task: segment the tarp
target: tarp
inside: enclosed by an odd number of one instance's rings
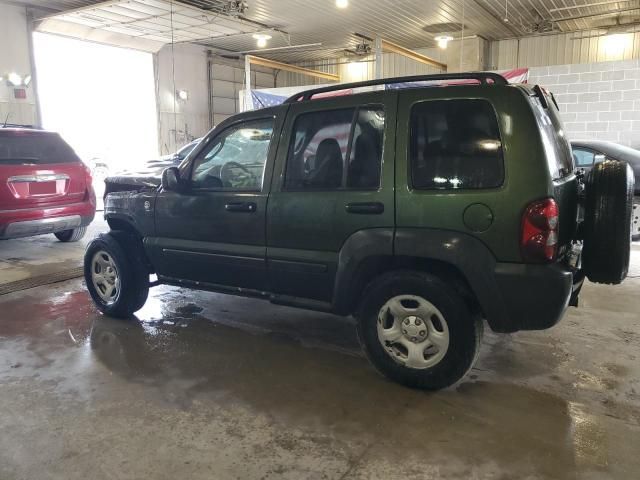
[[[300,87],[292,87],[288,93],[284,94],[281,89],[251,90],[253,109],[265,108],[278,105],[284,102],[286,99],[295,94],[309,89],[309,86],[304,86]],[[353,93],[353,89],[342,89],[340,90],[327,92],[316,94],[313,98],[322,98],[349,95]],[[277,93],[274,93],[273,90],[281,90]],[[321,88],[317,85],[311,88]]]

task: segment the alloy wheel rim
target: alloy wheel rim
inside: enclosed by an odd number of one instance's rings
[[[112,305],[118,300],[120,293],[120,279],[117,267],[111,255],[104,250],[100,250],[94,254],[91,264],[91,279],[96,292],[102,301],[107,305]]]
[[[414,369],[424,369],[434,367],[443,359],[448,350],[450,339],[448,325],[441,312],[430,302],[420,296],[412,295],[397,295],[388,300],[380,309],[377,320],[377,331],[379,340],[386,353],[395,361],[406,367]]]

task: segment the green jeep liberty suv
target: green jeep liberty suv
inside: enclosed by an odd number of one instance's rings
[[[374,366],[387,377],[411,387],[441,389],[463,378],[477,357],[485,320],[494,332],[545,329],[557,324],[569,304],[576,306],[584,277],[596,282],[621,283],[629,266],[633,174],[628,165],[609,161],[595,167],[585,180],[575,175],[572,156],[553,95],[538,86],[512,85],[495,73],[470,73],[397,78],[314,89],[294,96],[281,105],[235,115],[212,130],[179,167],[166,169],[159,185],[151,179],[108,178],[105,217],[112,231],[96,238],[87,248],[85,259],[86,285],[98,308],[107,315],[128,318],[146,302],[152,273],[160,283],[268,299],[273,303],[355,316],[361,345]],[[326,96],[330,90],[346,90],[340,96]],[[392,88],[408,81],[411,88]]]

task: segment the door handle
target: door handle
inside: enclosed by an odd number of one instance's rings
[[[384,204],[379,202],[357,202],[353,203],[349,203],[345,206],[345,210],[349,213],[358,214],[382,214],[384,211]]]
[[[256,212],[257,208],[256,203],[250,202],[232,202],[225,204],[225,210],[231,212],[240,212],[251,213]]]

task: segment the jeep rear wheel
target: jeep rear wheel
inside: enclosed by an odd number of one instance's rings
[[[596,283],[619,284],[626,278],[629,269],[634,181],[633,171],[627,163],[616,161],[605,161],[594,166],[587,176],[585,187],[585,205],[583,263],[584,272],[589,280]]]
[[[148,272],[145,266],[134,253],[136,249],[134,245],[121,245],[134,241],[125,234],[117,235],[123,232],[110,232],[99,236],[88,245],[84,259],[84,274],[87,288],[98,309],[107,315],[118,318],[128,318],[143,306],[146,301],[149,289]]]
[[[478,354],[483,331],[482,319],[471,313],[464,300],[458,292],[439,278],[422,272],[399,271],[385,274],[372,282],[365,292],[358,313],[358,333],[361,344],[370,361],[384,376],[409,387],[435,390],[448,387],[462,378],[472,366]]]

